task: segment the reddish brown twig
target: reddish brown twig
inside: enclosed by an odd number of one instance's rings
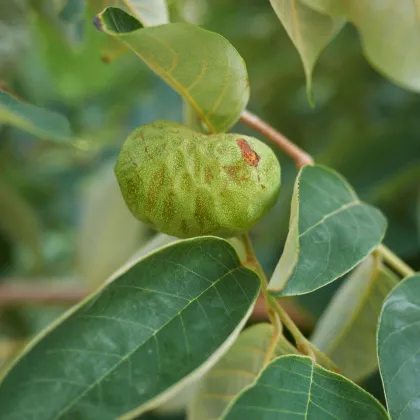
[[[241,115],[240,120],[245,124],[259,132],[265,136],[274,143],[296,162],[295,163],[298,169],[306,165],[314,165],[314,159],[307,153],[289,140],[283,135],[271,126],[249,111],[245,110]]]
[[[39,281],[33,279],[29,282],[20,280],[18,281],[10,279],[6,284],[0,284],[0,309],[8,307],[28,306],[44,306],[48,305],[63,306],[70,306],[79,302],[88,296],[91,291],[80,286],[80,284],[73,281],[71,285],[67,284],[59,284],[51,282]],[[310,331],[313,326],[313,319],[302,311],[291,302],[285,301],[282,304],[284,308],[297,325],[304,331]],[[268,319],[263,296],[260,296],[255,306],[251,318],[255,321],[264,321]]]
[[[31,281],[31,283],[23,282],[17,282],[0,284],[0,308],[25,305],[71,305],[78,302],[87,296],[89,291],[78,285],[60,285],[35,281]]]

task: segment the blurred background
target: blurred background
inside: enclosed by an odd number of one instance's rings
[[[126,209],[113,175],[113,165],[124,139],[138,125],[159,119],[183,122],[183,105],[179,96],[162,82],[133,54],[117,49],[105,34],[98,32],[91,23],[95,13],[113,2],[96,0],[90,2],[85,12],[71,22],[61,17],[51,1],[0,1],[0,88],[10,92],[23,101],[61,113],[70,121],[74,141],[61,144],[38,138],[18,129],[0,124],[0,365],[25,341],[67,308],[65,304],[11,303],[7,295],[10,285],[29,286],[36,293],[49,288],[67,290],[77,296],[80,290],[95,288],[137,251],[153,236],[154,232],[137,222]],[[267,0],[170,0],[170,21],[188,21],[222,34],[235,46],[247,64],[251,88],[250,109],[315,156],[316,161],[332,167],[346,176],[362,199],[381,208],[390,222],[385,243],[415,269],[420,270],[420,96],[398,87],[373,70],[363,57],[358,36],[349,23],[321,56],[315,70],[313,84],[315,107],[308,105],[303,68],[299,56]],[[287,232],[291,194],[296,173],[293,163],[281,151],[276,151],[282,167],[282,190],[277,206],[251,232],[258,255],[268,274],[273,271],[281,253]],[[304,316],[306,325],[311,325],[322,312],[339,282],[294,301],[295,309]],[[381,399],[381,388],[375,375],[364,385]],[[239,123],[232,131],[261,137]]]

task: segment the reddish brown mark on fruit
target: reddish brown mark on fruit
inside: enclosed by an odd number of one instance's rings
[[[223,169],[229,176],[231,178],[236,182],[245,182],[249,181],[249,176],[248,176],[242,173],[244,172],[240,165],[230,165],[228,166],[223,166]]]
[[[152,155],[149,153],[148,148],[146,142],[142,133],[140,131],[140,136],[143,143],[145,152],[150,159],[152,158]]]
[[[128,160],[131,165],[135,167],[137,167],[137,163],[135,162],[130,158],[128,159],[130,160]]]
[[[257,167],[259,163],[260,159],[259,155],[251,148],[248,142],[244,139],[239,139],[238,138],[237,143],[241,151],[242,156],[247,163],[252,166]]]
[[[206,166],[204,170],[205,172],[205,180],[206,184],[211,184],[212,180],[213,182],[214,176],[212,170],[210,166]]]

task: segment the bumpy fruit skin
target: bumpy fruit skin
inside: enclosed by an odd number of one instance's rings
[[[166,121],[158,121],[138,127],[125,141],[116,163],[115,172],[126,204],[135,217],[159,231],[176,237],[185,238],[209,234],[224,237],[231,237],[247,231],[275,204],[280,188],[280,168],[277,158],[269,147],[255,138],[236,134],[206,135],[192,131],[183,125]]]

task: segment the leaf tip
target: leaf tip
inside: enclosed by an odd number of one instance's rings
[[[103,20],[102,19],[101,14],[99,14],[95,16],[92,22],[95,27],[99,30],[103,32],[104,30]]]
[[[313,109],[315,108],[315,104],[313,92],[311,84],[308,84],[307,87],[306,91],[307,95],[307,99],[309,104],[312,110]]]
[[[106,32],[112,35],[126,34],[134,31],[143,27],[143,25],[133,16],[123,10],[116,7],[106,7],[101,13],[97,14],[93,20],[93,23],[97,29],[103,32]]]
[[[305,67],[306,87],[306,94],[308,102],[311,108],[313,109],[315,108],[315,104],[313,91],[312,78],[312,70],[310,69],[306,69]]]

